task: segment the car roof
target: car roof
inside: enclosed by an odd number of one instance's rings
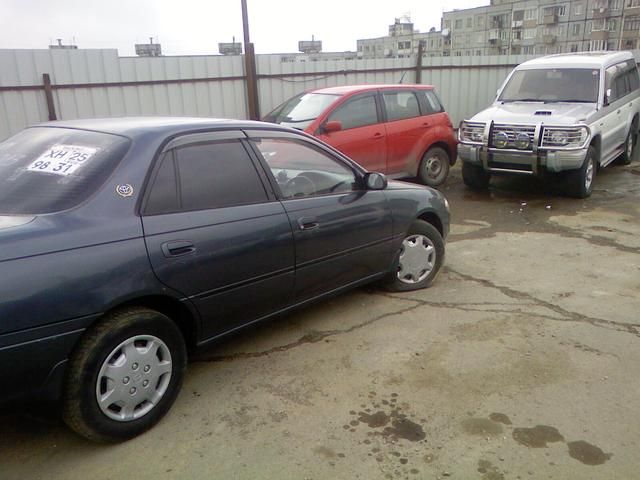
[[[330,87],[310,90],[309,93],[331,94],[338,95],[344,95],[353,93],[389,89],[433,89],[433,85],[413,84],[368,84],[366,85],[350,85]]]
[[[152,133],[166,136],[183,132],[207,129],[252,128],[270,128],[279,130],[297,132],[289,128],[267,123],[254,121],[211,118],[156,116],[151,117],[122,117],[87,119],[48,122],[35,125],[33,127],[65,128],[94,131],[131,137]]]
[[[519,65],[516,69],[553,68],[595,68],[606,67],[624,61],[634,59],[633,53],[625,51],[618,51],[614,52],[608,51],[600,51],[596,52],[581,52],[551,55],[530,60]]]

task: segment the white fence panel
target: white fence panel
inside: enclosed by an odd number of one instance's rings
[[[0,141],[29,125],[46,121],[49,115],[43,84],[43,74],[48,73],[51,77],[53,102],[58,119],[144,115],[163,115],[247,118],[247,108],[243,56],[190,56],[146,58],[140,57],[117,57],[117,50],[0,50]],[[360,59],[329,61],[281,62],[282,55],[257,55],[258,92],[262,116],[296,93],[315,88],[352,84],[412,83],[416,81],[416,58],[386,59]],[[514,66],[533,56],[479,56],[475,57],[423,57],[422,83],[435,85],[454,124],[484,108],[493,100],[496,91]],[[637,60],[640,54],[635,50]]]

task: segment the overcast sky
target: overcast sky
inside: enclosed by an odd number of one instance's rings
[[[242,42],[241,1],[235,0],[0,0],[0,48],[45,48],[58,37],[66,43],[75,41],[79,48],[117,48],[121,56],[134,55],[134,43],[147,43],[151,35],[162,44],[163,55],[199,54],[216,54],[218,42],[230,42],[233,36]],[[250,35],[258,53],[296,52],[298,40],[310,40],[312,33],[317,40],[322,40],[324,51],[355,51],[357,39],[384,36],[395,17],[409,13],[417,29],[427,31],[432,27],[439,28],[442,11],[486,5],[490,0],[392,0],[388,1],[362,0],[248,0]]]

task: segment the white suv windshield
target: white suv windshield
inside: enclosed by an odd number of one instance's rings
[[[549,69],[519,70],[514,73],[503,90],[498,100],[503,102],[536,101],[549,103],[554,102],[576,102],[593,103],[597,102],[600,73],[598,69],[588,68],[565,68],[561,69]]]

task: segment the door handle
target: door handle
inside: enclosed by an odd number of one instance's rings
[[[617,112],[617,114],[620,114],[621,113],[621,109],[620,108]]]
[[[161,248],[164,256],[168,258],[172,257],[176,257],[185,255],[190,254],[196,251],[195,245],[189,241],[170,241],[162,244]]]
[[[422,124],[422,127],[429,128],[427,127],[431,127],[431,123],[430,122],[426,122]]]
[[[374,134],[373,139],[380,139],[384,138],[384,135],[381,133],[378,132]]]
[[[301,230],[307,231],[319,228],[319,224],[316,218],[314,217],[302,217],[298,219],[298,224]]]

